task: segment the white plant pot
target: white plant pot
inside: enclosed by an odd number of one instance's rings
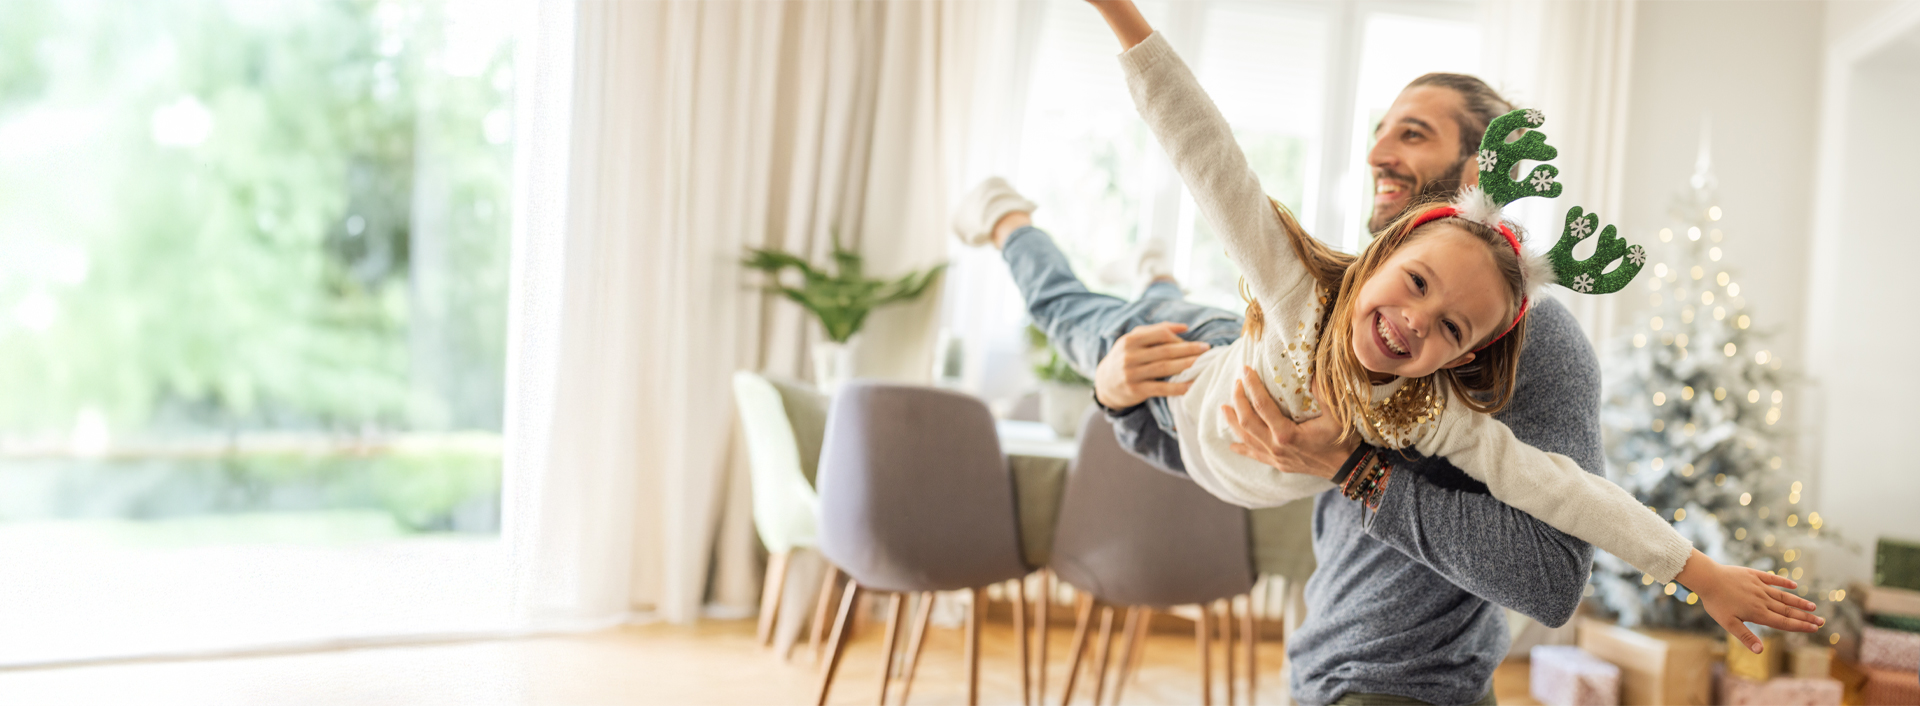
[[[1093,406],[1093,392],[1091,386],[1047,381],[1041,383],[1040,400],[1040,418],[1062,438],[1071,438],[1076,436],[1088,408]]]
[[[856,335],[844,343],[825,340],[816,342],[812,345],[811,352],[815,385],[824,394],[831,395],[838,391],[839,386],[854,376],[855,352],[860,340],[860,336]]]

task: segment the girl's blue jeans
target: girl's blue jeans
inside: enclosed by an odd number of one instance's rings
[[[1151,284],[1133,301],[1089,291],[1073,272],[1066,258],[1046,232],[1028,225],[1013,232],[1005,241],[1002,254],[1025,301],[1031,318],[1073,368],[1091,380],[1097,367],[1120,336],[1139,326],[1169,322],[1184,323],[1189,329],[1180,337],[1221,348],[1240,337],[1243,319],[1239,313],[1187,302],[1177,284],[1163,281]],[[1157,424],[1171,435],[1174,431],[1173,417],[1165,398],[1151,398],[1147,403]]]

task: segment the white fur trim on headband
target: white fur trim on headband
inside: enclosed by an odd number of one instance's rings
[[[1543,253],[1528,252],[1523,240],[1520,262],[1522,268],[1523,292],[1529,301],[1537,301],[1544,295],[1547,285],[1557,282],[1558,278],[1550,259]]]
[[[1502,226],[1504,219],[1500,204],[1492,200],[1478,185],[1462,189],[1451,204],[1459,213],[1458,217],[1483,224],[1498,231]],[[1527,252],[1523,240],[1520,255],[1523,283],[1522,291],[1529,300],[1536,300],[1543,295],[1546,285],[1556,282],[1557,277],[1550,260],[1543,254]]]
[[[1502,220],[1501,206],[1490,198],[1478,185],[1463,188],[1457,195],[1451,205],[1459,211],[1459,217],[1486,225],[1497,230]]]

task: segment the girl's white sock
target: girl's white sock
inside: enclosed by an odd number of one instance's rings
[[[1010,213],[1022,211],[1030,213],[1037,208],[1035,204],[1018,193],[1001,177],[989,177],[959,199],[952,216],[952,226],[957,237],[965,244],[976,247],[987,244],[991,241],[993,229],[1000,219]]]

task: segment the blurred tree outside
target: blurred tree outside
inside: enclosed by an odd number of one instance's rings
[[[511,43],[499,4],[438,0],[0,0],[0,291],[0,497],[0,521],[91,516],[158,518],[212,512],[378,508],[416,530],[497,528],[509,228]],[[255,437],[283,440],[256,452]]]

